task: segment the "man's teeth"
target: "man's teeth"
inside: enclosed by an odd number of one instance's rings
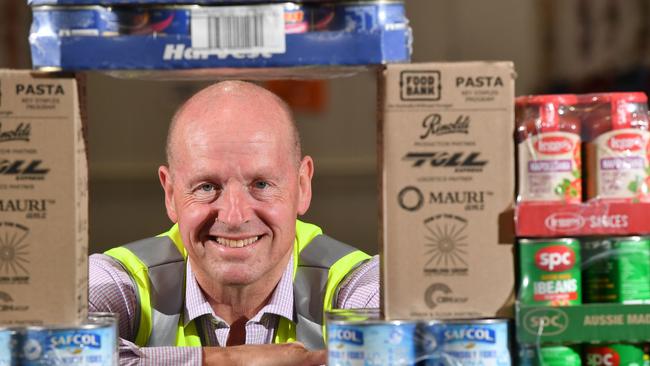
[[[220,237],[216,237],[216,242],[221,245],[226,246],[233,248],[239,248],[244,247],[257,241],[259,237],[255,236],[256,237],[251,237],[246,239],[238,240],[233,240]]]

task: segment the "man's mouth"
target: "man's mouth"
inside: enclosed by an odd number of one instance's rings
[[[240,248],[245,247],[255,242],[259,239],[259,236],[255,236],[243,239],[231,239],[220,237],[215,236],[211,236],[210,239],[214,241],[218,244],[224,246],[232,248]]]

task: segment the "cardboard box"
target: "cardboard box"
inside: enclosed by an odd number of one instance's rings
[[[0,325],[49,324],[75,324],[85,319],[87,311],[87,265],[88,221],[87,163],[77,83],[74,78],[57,78],[22,70],[0,70]]]
[[[382,216],[382,302],[387,319],[440,319],[512,316],[514,299],[514,270],[512,209],[514,194],[514,69],[512,62],[463,62],[391,65],[384,70],[381,88],[383,115],[380,122]]]

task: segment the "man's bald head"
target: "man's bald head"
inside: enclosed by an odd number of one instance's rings
[[[167,136],[166,151],[168,165],[172,165],[174,161],[178,147],[187,129],[200,128],[223,128],[224,121],[235,124],[258,124],[261,118],[277,129],[280,136],[286,137],[298,166],[302,155],[300,139],[298,130],[289,107],[284,101],[270,91],[251,83],[240,81],[224,81],[212,85],[196,93],[179,108],[172,119]],[[237,128],[237,125],[224,127]]]

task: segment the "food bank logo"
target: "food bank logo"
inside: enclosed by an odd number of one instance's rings
[[[400,99],[404,101],[437,101],[441,99],[441,76],[440,71],[402,71],[400,74]]]
[[[535,265],[540,269],[549,272],[562,272],[573,268],[575,264],[575,253],[571,248],[560,245],[553,245],[539,250],[535,255]]]

